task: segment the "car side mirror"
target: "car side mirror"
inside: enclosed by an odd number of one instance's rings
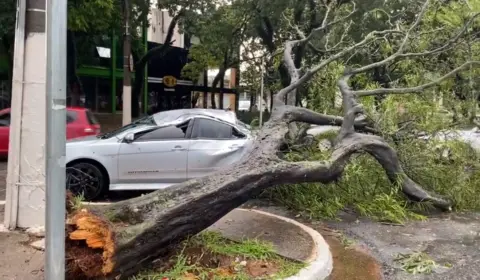
[[[128,143],[132,143],[135,139],[135,137],[133,133],[128,133],[124,138],[124,142]]]

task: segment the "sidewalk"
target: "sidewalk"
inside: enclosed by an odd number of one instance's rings
[[[272,243],[278,254],[288,258],[300,261],[306,263],[307,267],[311,264],[319,264],[315,265],[314,269],[310,268],[305,274],[316,276],[331,272],[331,256],[325,248],[328,248],[324,240],[321,255],[319,249],[319,240],[301,227],[290,222],[282,220],[267,213],[263,214],[257,211],[235,209],[211,227],[210,230],[218,231],[228,238],[239,241],[245,238],[255,238]],[[29,244],[33,241],[27,234],[20,232],[0,232],[0,279],[11,280],[38,280],[43,279],[43,272],[44,252],[33,249]],[[3,207],[0,205],[0,219],[3,219]],[[322,277],[314,279],[324,279]]]
[[[36,250],[29,246],[30,237],[26,234],[18,232],[0,232],[0,279],[5,280],[37,280],[44,279],[43,273],[44,252]],[[0,220],[3,221],[4,207],[0,205]]]

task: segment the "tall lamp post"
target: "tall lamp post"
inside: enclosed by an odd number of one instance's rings
[[[46,0],[46,26],[47,46],[46,75],[46,110],[47,114],[46,125],[46,240],[45,279],[65,280],[65,217],[66,207],[65,172],[66,134],[65,130],[66,116],[66,68],[67,52],[66,47],[67,37],[67,1]]]

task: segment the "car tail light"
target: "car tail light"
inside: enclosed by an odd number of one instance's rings
[[[92,128],[88,127],[84,129],[84,132],[87,133],[93,133],[94,131]]]

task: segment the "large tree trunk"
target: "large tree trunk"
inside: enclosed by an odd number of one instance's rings
[[[217,109],[216,99],[215,101],[216,94],[214,90],[220,83],[221,85],[221,80],[224,79],[225,73],[227,69],[226,69],[222,67],[218,69],[220,70],[219,71],[215,77],[212,83],[212,92],[210,98],[211,96],[211,103],[212,109]],[[222,102],[222,100],[218,101],[221,102]],[[218,106],[219,108],[221,107],[219,106]]]
[[[165,56],[168,52],[170,48],[173,35],[176,26],[180,18],[184,15],[184,11],[182,10],[175,16],[174,16],[168,28],[167,34],[164,41],[163,45],[153,48],[147,51],[143,57],[142,56],[135,65],[135,78],[133,87],[132,92],[132,117],[134,118],[138,117],[140,113],[139,108],[139,102],[141,98],[145,75],[145,68],[150,60],[154,58]]]
[[[13,64],[14,52],[13,48],[14,44],[14,38],[10,36],[6,35],[4,35],[1,39],[3,47],[3,52],[4,50],[7,55],[7,63],[8,67],[7,78],[7,84],[6,91],[7,91],[9,95],[8,100],[8,104],[3,103],[5,100],[2,99],[1,102],[2,108],[10,106],[11,98],[12,83],[13,73]]]
[[[77,73],[77,49],[76,44],[75,35],[73,31],[67,30],[67,88],[70,95],[70,106],[80,106],[80,97],[84,94],[83,85]]]
[[[133,107],[132,104],[131,69],[132,65],[131,58],[132,53],[131,50],[131,32],[130,28],[131,22],[130,16],[132,6],[129,0],[123,0],[123,23],[125,32],[124,36],[123,45],[123,84],[122,113],[123,111],[122,120],[122,125],[126,125],[131,123],[132,115],[132,106],[135,110],[139,110],[139,103],[133,103]]]

